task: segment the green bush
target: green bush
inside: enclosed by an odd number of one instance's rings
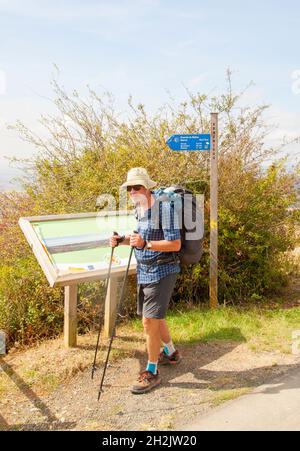
[[[0,329],[6,332],[9,346],[15,342],[24,345],[43,338],[52,338],[62,333],[64,317],[64,293],[63,288],[51,288],[34,257],[30,255],[29,257],[15,261],[13,265],[0,265]],[[100,317],[103,319],[103,282],[80,284],[78,295],[78,333],[84,333],[98,326]]]
[[[43,274],[33,256],[15,261],[13,265],[0,265],[0,328],[4,330],[7,334],[9,343],[17,341],[21,344],[30,343],[30,341],[46,337],[48,338],[60,332],[63,324],[63,300],[61,290],[50,288]]]

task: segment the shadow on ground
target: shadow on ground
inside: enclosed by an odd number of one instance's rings
[[[137,397],[129,393],[129,384],[135,382],[130,380],[134,371],[133,366],[137,369],[144,370],[147,360],[146,352],[137,351],[127,359],[127,367],[123,365],[123,360],[115,361],[108,369],[104,389],[107,398],[102,401],[101,410],[97,401],[97,390],[103,367],[103,362],[98,367],[98,374],[93,386],[91,382],[91,368],[77,375],[70,383],[70,389],[62,385],[49,397],[41,400],[37,395],[5,360],[0,358],[0,367],[28,400],[46,420],[36,423],[30,417],[27,422],[12,425],[2,411],[0,417],[0,430],[67,430],[88,427],[88,423],[85,419],[84,408],[88,408],[91,412],[89,418],[104,424],[111,419],[112,423],[107,423],[124,430],[129,423],[120,423],[125,414],[136,419],[137,407],[142,418],[151,412],[156,412],[160,415],[165,411],[176,411],[179,405],[188,409],[194,401],[186,395],[192,391],[195,395],[195,404],[199,403],[207,390],[214,392],[244,388],[255,387],[273,379],[277,376],[296,368],[296,364],[272,365],[243,370],[243,366],[236,360],[234,366],[230,366],[232,361],[229,356],[220,363],[215,363],[221,358],[231,353],[246,340],[238,328],[225,328],[201,339],[208,343],[179,343],[179,348],[183,356],[182,362],[177,366],[160,367],[163,383],[153,391]],[[53,411],[58,412],[61,406],[72,405],[72,417],[67,421],[60,420]],[[119,337],[118,341],[114,343],[114,349],[121,353],[126,351],[127,337]],[[269,389],[271,394],[276,390],[286,390],[284,384]],[[70,392],[75,386],[77,391],[75,406]],[[113,411],[123,402],[122,412],[110,413],[109,408]],[[217,339],[226,336],[230,341],[225,342]],[[177,400],[172,404],[170,398],[174,394]],[[296,381],[298,385],[300,388],[300,381]],[[206,368],[209,364],[213,368]],[[111,403],[109,407],[107,400]]]
[[[159,386],[156,390],[162,390],[166,386],[184,389],[203,390],[208,389],[216,391],[254,387],[260,385],[274,377],[296,367],[296,364],[286,365],[270,365],[242,371],[242,370],[231,369],[225,370],[221,369],[216,371],[204,368],[227,354],[231,353],[238,346],[246,341],[239,328],[224,328],[202,338],[201,342],[196,345],[190,346],[186,343],[179,344],[183,357],[183,363],[171,367],[167,366],[160,367],[160,371],[163,379],[163,385]],[[141,371],[145,369],[146,362],[145,355],[141,353],[136,353],[135,356],[139,361]],[[188,372],[190,375],[189,382],[181,380]],[[230,338],[235,341],[224,342],[224,337]],[[222,338],[222,341],[217,342],[218,338]],[[202,342],[209,343],[206,347]]]
[[[5,362],[1,356],[0,359],[0,368],[10,379],[17,387],[20,391],[40,413],[42,416],[47,418],[47,422],[41,423],[41,426],[44,430],[56,428],[57,429],[64,430],[73,428],[77,424],[69,422],[63,423],[53,414],[49,408],[25,382],[9,364]],[[19,424],[14,426],[10,426],[5,419],[0,414],[0,428],[3,430],[17,430],[30,429],[30,425],[28,423],[24,424]]]

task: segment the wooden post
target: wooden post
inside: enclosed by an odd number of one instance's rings
[[[211,113],[211,147],[210,170],[210,307],[214,309],[218,307],[218,113]]]
[[[77,297],[78,289],[77,285],[71,285],[69,286],[65,286],[65,297],[64,320],[64,341],[65,347],[76,347],[77,343]]]
[[[120,278],[116,277],[111,277],[109,281],[107,296],[105,302],[104,326],[104,337],[111,337],[116,317],[116,313],[118,300],[118,291],[120,280]]]

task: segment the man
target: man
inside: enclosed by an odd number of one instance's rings
[[[138,284],[137,311],[143,318],[143,324],[146,337],[148,357],[148,363],[146,369],[139,374],[138,383],[131,388],[132,393],[137,394],[148,392],[161,383],[161,378],[157,367],[159,362],[163,364],[178,364],[181,359],[179,352],[174,348],[165,318],[168,306],[180,268],[176,253],[181,249],[181,237],[180,230],[177,225],[175,209],[170,202],[161,202],[159,199],[161,190],[151,191],[157,184],[151,180],[145,168],[133,168],[128,172],[126,182],[121,186],[127,189],[137,210],[138,218],[137,232],[122,238],[122,244],[134,246],[137,263],[137,280]],[[118,243],[119,236],[112,236],[109,244],[114,248]],[[161,343],[165,346],[160,354]]]

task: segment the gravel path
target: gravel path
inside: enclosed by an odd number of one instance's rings
[[[36,394],[2,358],[0,367],[13,382],[15,387],[8,395],[0,399],[0,429],[5,430],[167,430],[175,430],[182,425],[187,424],[197,415],[207,412],[212,407],[227,399],[231,399],[247,390],[257,386],[300,365],[300,361],[298,356],[267,352],[263,353],[253,353],[246,344],[220,343],[202,344],[181,348],[184,359],[177,367],[161,367],[163,384],[150,393],[142,395],[132,395],[129,389],[139,370],[145,367],[145,353],[138,351],[134,356],[109,366],[103,393],[99,403],[96,398],[101,375],[101,369],[96,372],[95,381],[91,380],[90,369],[79,373],[67,384],[61,385],[50,395]]]

